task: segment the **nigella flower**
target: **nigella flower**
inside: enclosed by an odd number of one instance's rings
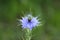
[[[21,21],[20,19],[22,26],[22,28],[30,28],[28,29],[32,30],[32,28],[38,26],[39,22],[37,18],[38,17],[34,17],[31,15],[27,15],[26,17],[22,17]]]

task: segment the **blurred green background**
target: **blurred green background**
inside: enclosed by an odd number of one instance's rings
[[[39,16],[39,19],[41,19],[40,22],[42,22],[42,25],[33,29],[32,32],[32,36],[31,40],[60,40],[60,0],[0,0],[0,40],[23,40],[23,36],[22,38],[23,34],[23,32],[21,26],[17,26],[17,19],[21,19],[21,17],[23,17],[25,15],[29,14],[30,10],[31,9],[33,17],[34,16]],[[26,14],[26,12],[27,12],[27,13]]]

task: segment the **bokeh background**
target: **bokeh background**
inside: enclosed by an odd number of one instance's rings
[[[60,40],[60,0],[0,0],[0,40],[23,40],[23,36],[22,38],[23,34],[23,32],[21,26],[17,26],[18,22],[17,19],[21,19],[21,17],[23,17],[25,15],[29,14],[31,10],[33,16],[39,16],[40,22],[42,22],[42,25],[39,26],[35,28],[33,28],[32,32],[32,36],[31,40]]]

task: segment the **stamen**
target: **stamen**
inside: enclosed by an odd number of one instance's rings
[[[28,19],[28,22],[31,22],[31,19]]]

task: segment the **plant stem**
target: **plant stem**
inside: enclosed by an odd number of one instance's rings
[[[30,29],[26,29],[25,39],[27,40],[31,40],[31,30]]]

